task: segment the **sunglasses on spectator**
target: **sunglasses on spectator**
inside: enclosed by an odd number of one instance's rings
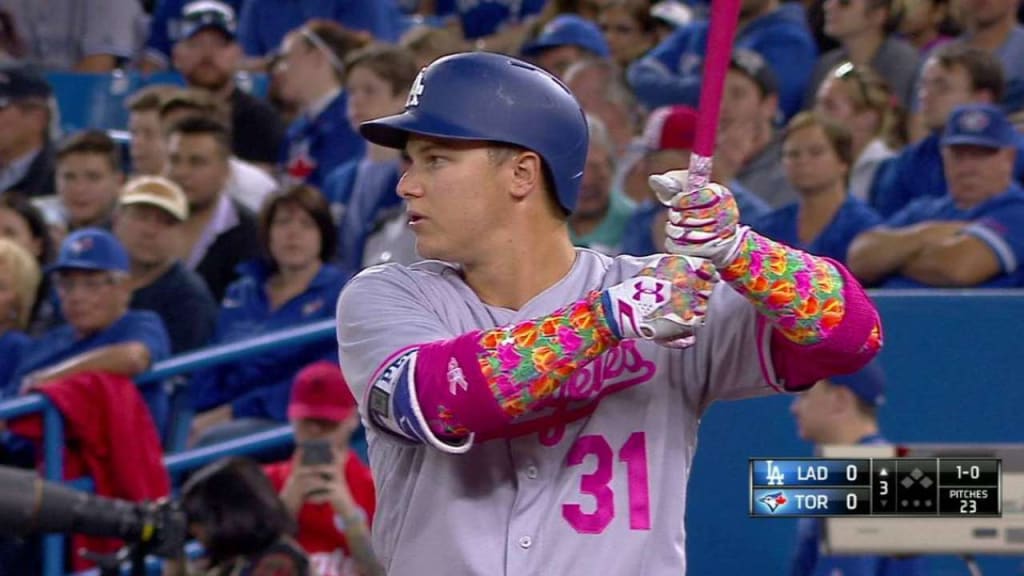
[[[221,28],[233,33],[235,30],[235,22],[232,14],[216,7],[205,6],[198,9],[186,11],[182,18],[185,24],[194,28],[201,26],[208,26]]]
[[[74,278],[58,274],[55,275],[54,284],[57,291],[62,294],[69,294],[77,289],[81,289],[88,293],[94,292],[100,290],[117,282],[116,278],[110,274],[106,274],[87,277]]]
[[[852,77],[858,88],[863,102],[866,104],[870,102],[867,86],[862,75],[857,67],[852,63],[848,61],[843,63],[835,69],[833,75],[836,79],[845,80]]]

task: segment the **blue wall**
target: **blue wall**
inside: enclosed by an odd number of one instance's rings
[[[881,358],[890,380],[886,405],[880,414],[883,433],[894,442],[1024,442],[1024,383],[1015,371],[1014,359],[1024,359],[1024,293],[951,295],[880,292],[873,296],[883,316],[886,343]],[[792,397],[769,398],[714,404],[702,422],[696,459],[688,491],[688,573],[692,575],[787,574],[794,540],[795,520],[751,519],[747,517],[747,461],[749,457],[811,455],[812,447],[797,438],[793,420],[788,411]],[[984,576],[1024,574],[1024,558],[980,558]],[[950,558],[929,559],[930,574],[948,576],[968,574],[962,563]]]

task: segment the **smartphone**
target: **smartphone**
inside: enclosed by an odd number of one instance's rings
[[[331,464],[334,462],[334,454],[330,443],[326,440],[318,439],[300,443],[299,448],[301,452],[300,464],[303,466],[317,466]]]

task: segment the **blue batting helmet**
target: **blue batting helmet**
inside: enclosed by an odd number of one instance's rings
[[[551,177],[559,204],[570,214],[575,209],[587,153],[588,131],[584,113],[576,99],[562,82],[541,68],[508,56],[483,52],[456,54],[436,60],[420,72],[412,87],[403,113],[363,123],[359,132],[369,141],[389,148],[404,148],[410,134],[457,139],[488,141],[516,145],[536,152],[542,159]]]

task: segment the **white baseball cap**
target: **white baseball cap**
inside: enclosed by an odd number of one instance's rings
[[[188,217],[189,212],[187,200],[184,193],[178,185],[166,178],[158,176],[144,176],[131,179],[123,186],[120,198],[120,205],[145,204],[155,206],[164,210],[180,221],[185,221]]]

